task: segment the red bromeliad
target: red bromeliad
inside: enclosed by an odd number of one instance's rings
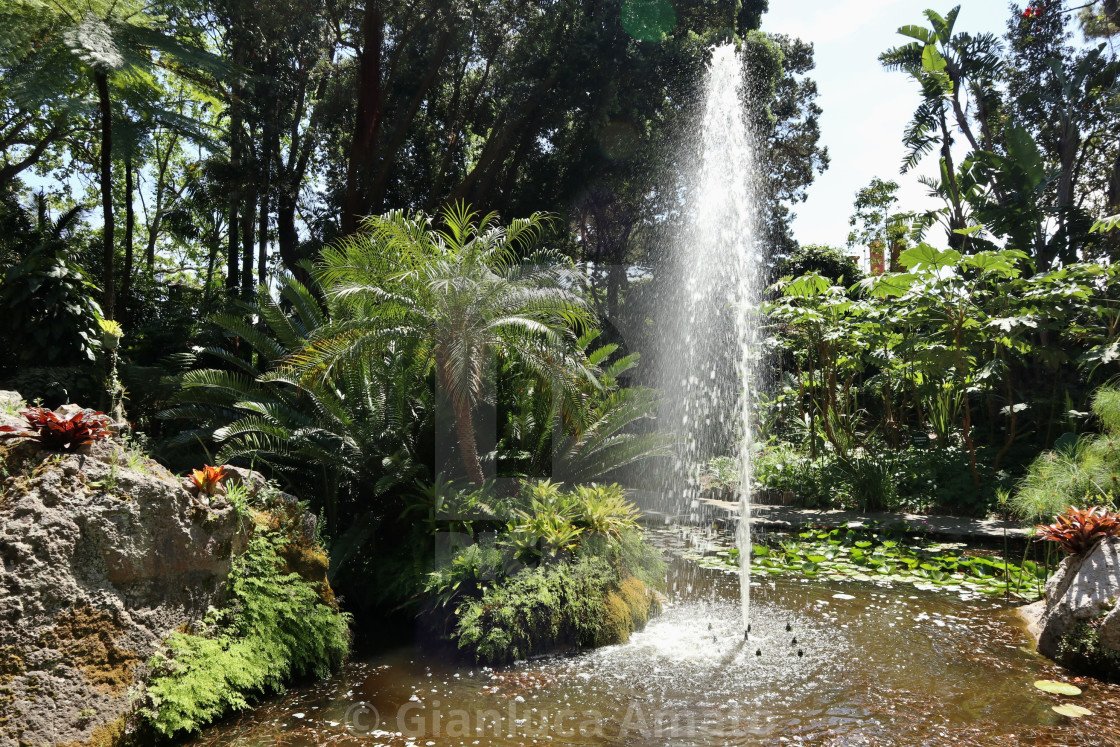
[[[46,408],[35,407],[20,413],[29,422],[27,427],[6,426],[0,427],[0,438],[27,438],[35,440],[44,448],[57,451],[69,451],[97,440],[103,440],[112,436],[108,429],[109,419],[101,412],[89,413],[82,411],[69,416],[61,416]]]
[[[1064,551],[1071,554],[1083,554],[1095,544],[1101,537],[1120,536],[1120,516],[1099,506],[1086,509],[1067,508],[1064,514],[1055,517],[1055,523],[1051,525],[1041,525],[1036,527],[1039,541],[1046,540],[1058,542]]]
[[[213,496],[223,480],[224,480],[228,473],[227,469],[223,466],[216,467],[205,464],[201,470],[192,470],[191,479],[201,495]]]

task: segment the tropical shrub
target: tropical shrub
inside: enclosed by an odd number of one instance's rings
[[[101,412],[90,413],[80,411],[69,416],[63,416],[45,408],[35,407],[21,413],[28,423],[27,427],[7,426],[0,427],[0,438],[28,438],[37,442],[44,448],[55,451],[70,451],[98,440],[108,439],[111,435],[108,418]]]
[[[791,444],[779,443],[761,448],[752,459],[753,487],[756,494],[789,493],[798,504],[810,507],[843,508],[862,511],[873,510],[919,512],[936,511],[960,515],[985,516],[997,508],[997,491],[1010,485],[1010,477],[1006,472],[982,474],[980,491],[976,489],[969,468],[969,453],[958,444],[937,448],[912,446],[894,451],[877,439],[869,441],[867,446],[855,449],[844,459],[826,448],[815,458]],[[983,461],[992,454],[991,447],[981,447],[977,452]]]
[[[1088,551],[1098,540],[1104,537],[1120,536],[1120,515],[1100,507],[1081,509],[1069,507],[1064,513],[1055,517],[1055,523],[1037,527],[1037,541],[1056,541],[1064,552],[1075,555],[1081,555]]]
[[[645,545],[636,562],[618,544],[609,543],[587,543],[570,562],[554,562],[524,569],[512,576],[486,587],[480,596],[466,599],[459,607],[453,635],[460,649],[469,652],[478,662],[500,664],[565,648],[592,647],[627,641],[634,630],[641,629],[651,615],[660,608],[654,589],[638,576],[662,578],[663,566],[655,551]]]
[[[424,585],[426,619],[441,635],[449,635],[481,661],[501,662],[561,646],[592,646],[625,640],[631,631],[643,625],[649,614],[653,589],[662,586],[665,568],[658,551],[646,542],[636,522],[636,511],[619,486],[578,486],[566,492],[558,483],[523,481],[519,495],[511,500],[512,519],[495,536],[476,531],[490,521],[470,527],[459,526],[461,536],[475,537],[427,575]]]
[[[87,366],[95,362],[100,335],[97,322],[101,315],[101,309],[93,297],[99,291],[75,259],[73,250],[68,244],[70,234],[81,214],[80,207],[68,211],[52,222],[47,215],[46,206],[40,201],[37,229],[32,246],[18,262],[4,270],[0,287],[0,311],[5,322],[0,327],[0,342],[11,356],[4,366],[15,364],[15,368],[72,365],[76,360]],[[23,391],[27,397],[38,396],[37,392]]]

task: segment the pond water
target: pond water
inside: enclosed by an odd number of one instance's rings
[[[997,599],[964,600],[949,594],[900,586],[885,589],[869,583],[776,577],[754,582],[751,641],[742,641],[738,577],[677,557],[669,570],[666,610],[628,643],[579,654],[522,662],[501,671],[473,667],[409,647],[350,664],[328,682],[296,688],[206,732],[196,745],[525,745],[529,744],[624,745],[950,745],[1120,745],[1120,688],[1090,679],[1077,679],[1032,652],[1014,613]],[[1071,701],[1091,709],[1096,715],[1074,722],[1049,710],[1064,699],[1037,691],[1031,684],[1041,678],[1076,682],[1085,692]]]

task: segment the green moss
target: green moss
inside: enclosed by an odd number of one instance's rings
[[[120,692],[132,683],[134,667],[141,662],[141,658],[134,652],[119,646],[116,641],[123,631],[108,612],[87,606],[65,611],[58,616],[54,627],[42,637],[42,647],[59,651],[65,661],[78,666],[92,685],[106,688],[113,693]]]
[[[149,705],[142,713],[156,731],[166,736],[194,732],[227,712],[247,708],[255,697],[281,689],[293,677],[310,675],[322,678],[338,668],[349,647],[348,616],[323,601],[319,584],[290,571],[283,555],[291,539],[276,526],[266,525],[258,526],[245,553],[235,558],[230,576],[231,606],[226,612],[212,612],[197,634],[175,633],[168,641],[168,654],[152,659],[153,675],[148,688]]]

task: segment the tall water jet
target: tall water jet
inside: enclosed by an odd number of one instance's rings
[[[743,62],[733,43],[713,48],[705,77],[696,135],[684,159],[693,171],[685,184],[686,226],[674,242],[672,291],[662,301],[659,348],[660,385],[665,397],[661,423],[677,436],[678,460],[664,487],[692,505],[699,497],[701,471],[711,458],[731,453],[736,459],[739,511],[737,542],[740,551],[741,589],[744,632],[749,624],[750,504],[750,454],[753,393],[763,259],[755,238],[756,178],[753,143],[747,117],[748,95]]]

